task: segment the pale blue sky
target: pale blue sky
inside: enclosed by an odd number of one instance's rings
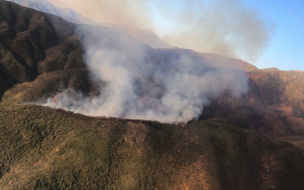
[[[256,62],[248,61],[260,68],[266,68],[275,67],[284,70],[294,70],[298,69],[304,71],[304,59],[302,54],[304,51],[304,0],[238,0],[245,4],[248,9],[258,10],[268,23],[271,22],[275,25],[275,29],[268,46],[260,58]],[[198,2],[215,1],[213,0],[152,0],[148,1],[136,0],[129,0],[130,2],[145,2],[150,3],[148,9],[153,12],[153,18],[157,27],[152,28],[161,38],[163,34],[170,33],[170,30],[180,24],[179,22],[174,20],[174,19],[185,6],[185,3],[194,2]],[[94,3],[99,1],[65,0],[49,0],[59,6],[64,2],[68,2],[66,6],[68,5],[84,15],[94,19],[95,17],[85,12],[81,12],[81,6],[75,6],[81,4],[89,5],[90,9],[96,8],[97,12],[100,12],[100,7],[94,5]],[[171,10],[170,14],[177,14],[172,16],[173,19],[165,19],[162,11]],[[113,9],[112,13],[123,11],[119,9]],[[138,13],[135,18],[140,17]],[[106,2],[108,0],[101,0]],[[198,13],[200,11],[198,7]]]
[[[275,28],[268,46],[260,58],[255,62],[250,62],[260,68],[270,68],[275,67],[284,70],[304,70],[304,20],[304,0],[243,0],[241,1],[247,5],[247,8],[256,10],[262,14],[266,21],[272,23]],[[174,25],[174,23],[169,23],[161,17],[155,19],[164,33],[170,30],[170,25]],[[170,8],[177,10],[177,11],[184,6],[178,2],[186,3],[185,1],[175,0],[173,4],[173,0],[167,0],[172,3]],[[159,15],[157,9],[160,7],[154,7],[153,10],[155,16]]]
[[[263,13],[267,17],[276,25],[276,29],[271,41],[263,56],[258,60],[256,65],[261,68],[276,67],[283,70],[304,70],[304,21],[303,23],[304,15],[304,0],[244,0],[247,5],[257,9]]]

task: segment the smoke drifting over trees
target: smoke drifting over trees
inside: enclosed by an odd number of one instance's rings
[[[99,84],[98,90],[100,94],[94,97],[84,97],[81,93],[68,90],[61,93],[56,97],[56,101],[49,99],[46,105],[70,110],[88,115],[138,119],[156,120],[167,123],[185,123],[200,116],[203,110],[204,105],[208,105],[210,98],[215,98],[225,90],[230,90],[236,98],[248,91],[248,81],[246,73],[230,69],[219,68],[203,60],[193,57],[188,53],[178,53],[173,51],[153,49],[137,41],[118,29],[102,27],[84,27],[79,28],[82,39],[86,56],[85,60],[91,73],[92,80]],[[266,47],[271,35],[272,29],[264,20],[258,12],[248,8],[240,1],[236,0],[188,1],[182,0],[178,1],[126,0],[108,1],[90,0],[86,1],[76,0],[71,1],[67,0],[62,1],[50,0],[58,6],[70,7],[90,18],[102,23],[110,23],[118,25],[128,25],[137,29],[151,29],[163,35],[163,39],[171,45],[192,49],[201,52],[215,53],[231,57],[244,57],[250,60],[256,60]]]
[[[102,27],[81,27],[79,30],[82,36],[84,47],[86,54],[86,62],[92,74],[91,76],[93,81],[100,81],[99,89],[100,95],[88,98],[83,96],[79,93],[72,90],[66,90],[56,96],[56,101],[48,100],[47,106],[64,109],[93,116],[102,116],[135,119],[155,120],[166,123],[185,123],[193,119],[197,119],[203,111],[203,106],[209,104],[209,99],[217,96],[226,89],[231,91],[234,96],[237,97],[247,92],[248,88],[247,84],[248,80],[245,72],[228,69],[217,68],[206,62],[201,59],[191,57],[190,54],[167,50],[158,50],[149,47],[123,33],[116,30]]]

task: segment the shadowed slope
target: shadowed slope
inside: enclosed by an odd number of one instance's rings
[[[0,94],[13,85],[17,83],[29,82],[35,79],[39,74],[59,70],[73,68],[85,68],[81,58],[82,50],[80,41],[74,36],[75,28],[73,24],[69,23],[58,17],[46,14],[11,3],[0,0],[0,49],[1,53],[0,60],[0,66],[1,70],[0,75],[0,79],[1,83],[0,88]]]

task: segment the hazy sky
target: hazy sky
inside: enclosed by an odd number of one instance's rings
[[[279,68],[283,70],[296,70],[294,69],[304,70],[304,24],[303,20],[304,16],[304,1],[302,0],[245,0],[246,4],[261,11],[274,22],[276,26],[276,30],[268,48],[264,53],[264,55],[258,60],[256,65],[261,68],[270,67],[275,67]]]
[[[295,70],[297,69],[304,70],[304,59],[302,55],[304,51],[304,23],[302,20],[304,17],[304,1],[298,0],[240,0],[243,7],[232,9],[229,7],[229,3],[224,4],[232,0],[222,1],[221,7],[215,11],[229,12],[240,11],[244,9],[248,12],[255,14],[256,17],[261,17],[271,30],[269,40],[259,43],[259,48],[252,48],[256,51],[250,50],[250,46],[256,46],[251,42],[244,46],[238,46],[237,49],[247,48],[247,55],[242,56],[240,52],[239,56],[240,58],[253,64],[260,68],[276,67],[283,70]],[[111,5],[107,8],[109,12],[116,10],[123,11],[124,7],[128,7],[128,13],[130,18],[119,14],[114,18],[107,18],[110,20],[117,20],[118,22],[131,23],[133,19],[138,21],[135,24],[150,28],[166,41],[170,41],[170,39],[167,40],[166,35],[171,34],[172,30],[176,30],[176,25],[181,25],[180,22],[170,19],[170,15],[174,18],[187,7],[188,10],[201,12],[199,14],[204,14],[204,11],[195,7],[189,8],[189,6],[194,6],[202,0],[165,0],[161,1],[157,0],[152,1],[144,0],[128,0],[136,2],[146,2],[145,7],[145,14],[135,14],[143,6],[133,6],[138,4],[136,3],[130,6],[122,1],[92,0],[97,6],[102,6],[111,1]],[[55,5],[61,7],[69,7],[96,21],[102,21],[98,17],[98,10],[85,0],[48,0]],[[185,12],[184,16],[191,18],[198,14]],[[245,32],[249,34],[251,23],[248,23],[249,30],[244,28]],[[258,59],[249,59],[250,52]],[[149,23],[152,19],[154,24],[148,24],[144,26],[145,23]],[[205,3],[214,1],[216,0],[205,0]],[[235,15],[231,15],[231,19],[236,19]],[[268,37],[257,38],[258,41]],[[211,12],[205,9],[207,15]],[[264,36],[263,30],[259,35]],[[167,15],[165,10],[170,10]],[[121,7],[119,10],[114,7]],[[247,36],[247,38],[252,38],[252,36]],[[225,15],[221,13],[220,17]],[[235,35],[239,34],[236,31]],[[198,49],[194,47],[192,49]]]

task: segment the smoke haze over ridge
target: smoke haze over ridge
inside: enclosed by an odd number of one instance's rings
[[[68,110],[92,116],[102,116],[135,119],[155,120],[166,123],[186,123],[199,117],[203,110],[204,106],[209,104],[210,99],[218,97],[224,90],[230,90],[234,97],[239,97],[248,91],[248,78],[245,72],[217,67],[203,60],[193,57],[188,53],[154,49],[132,38],[119,29],[103,27],[80,26],[79,31],[84,46],[85,56],[85,61],[91,73],[92,81],[99,84],[98,88],[99,94],[93,97],[86,97],[79,92],[68,89],[58,94],[53,102],[51,97],[45,105]],[[105,0],[101,1],[93,0],[85,1],[75,0],[71,1],[67,0],[59,1],[49,0],[56,4],[72,8],[86,16],[99,22],[130,26],[139,29],[151,29],[163,34],[163,38],[172,45],[189,48],[202,52],[216,53],[222,55],[232,57],[245,57],[251,60],[256,60],[263,51],[271,37],[271,27],[258,12],[247,8],[240,0],[217,0],[207,1],[197,0],[189,1],[179,0],[177,4],[172,0],[162,1],[142,0],[123,0],[111,1]]]
[[[218,68],[209,63],[205,62],[201,59],[191,57],[191,54],[177,52],[174,50],[162,50],[154,49],[132,38],[126,34],[118,30],[104,27],[95,27],[81,26],[79,30],[82,36],[85,53],[85,60],[91,73],[91,79],[99,84],[98,89],[101,94],[91,97],[86,97],[79,92],[69,89],[63,91],[53,98],[49,98],[45,106],[63,109],[92,116],[101,116],[134,119],[154,120],[165,123],[186,123],[193,119],[198,119],[203,110],[204,106],[209,104],[210,98],[215,98],[225,90],[231,90],[233,97],[239,97],[248,91],[248,80],[246,72],[229,69]]]
[[[139,29],[153,29],[164,41],[173,46],[190,49],[200,52],[205,52],[218,54],[229,57],[240,58],[247,61],[256,61],[263,53],[269,42],[274,31],[274,25],[263,16],[259,11],[249,8],[241,0],[193,0],[189,1],[183,0],[167,0],[163,1],[157,0],[118,0],[114,1],[106,0],[89,0],[85,1],[79,0],[48,0],[57,6],[72,8],[86,16],[96,21],[103,23],[110,23],[122,25],[127,25]]]

